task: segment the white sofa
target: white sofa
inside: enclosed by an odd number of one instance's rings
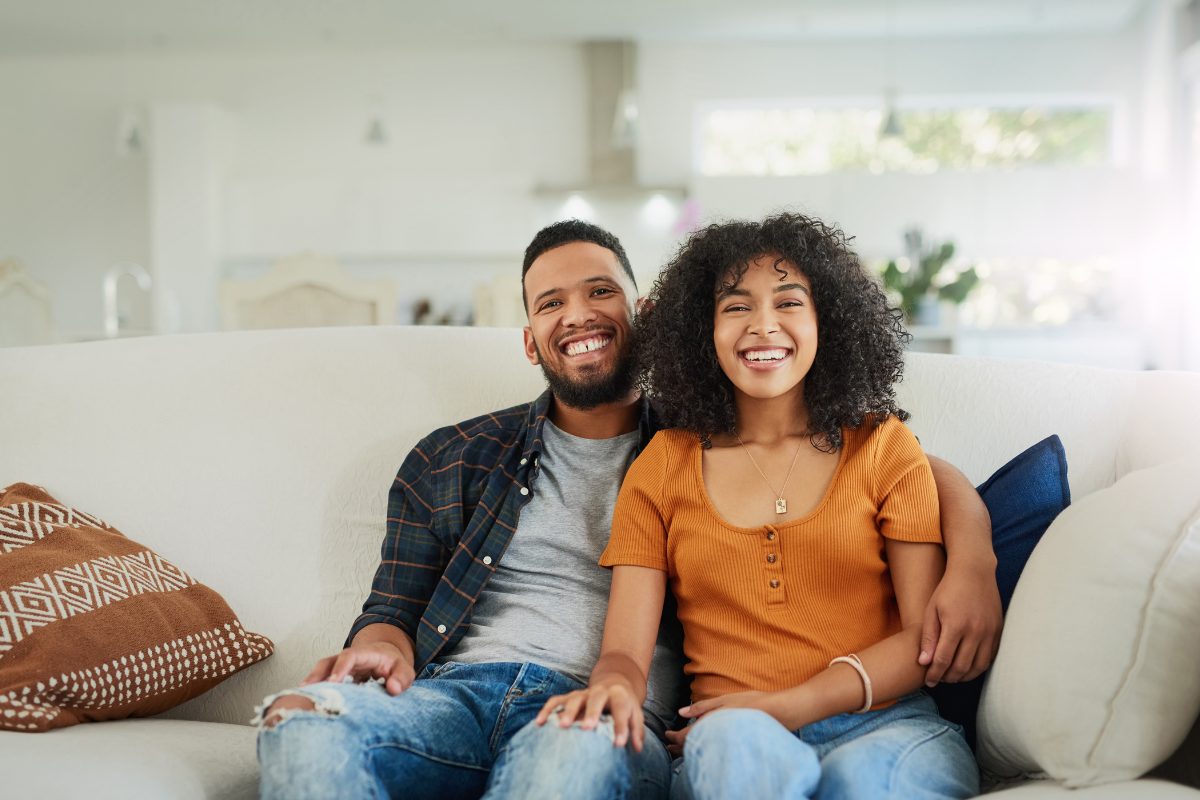
[[[541,375],[524,360],[517,330],[394,327],[211,334],[0,350],[0,487],[20,480],[41,485],[69,505],[95,513],[221,592],[249,630],[266,634],[277,644],[275,655],[161,718],[82,725],[45,734],[0,733],[0,794],[9,797],[253,797],[256,791],[255,730],[246,724],[260,697],[299,680],[318,657],[336,652],[367,591],[383,533],[387,491],[401,459],[420,436],[441,425],[535,397],[542,389]],[[1180,423],[1200,409],[1200,375],[1103,371],[1067,366],[913,354],[901,395],[927,451],[946,457],[977,483],[1019,451],[1050,433],[1060,434],[1068,453],[1071,484],[1076,501],[1134,469],[1200,450],[1200,430]],[[1080,790],[1079,798],[1200,798],[1200,792],[1171,783],[1145,779]],[[1015,800],[1066,797],[1069,791],[1045,780],[1002,791]]]

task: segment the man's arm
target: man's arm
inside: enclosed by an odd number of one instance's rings
[[[381,560],[362,612],[353,625],[342,652],[319,661],[303,682],[340,681],[348,676],[360,680],[372,677],[384,679],[388,693],[398,694],[408,688],[414,677],[416,629],[448,560],[449,551],[432,530],[434,504],[440,502],[432,482],[431,458],[436,446],[432,435],[419,443],[406,458],[389,492],[386,534],[381,549]]]
[[[370,677],[382,678],[389,694],[396,695],[407,689],[415,678],[415,651],[412,639],[398,627],[385,623],[374,623],[360,629],[351,642],[341,653],[319,660],[312,670],[300,684],[305,685],[325,681],[340,683],[348,676],[358,680]]]
[[[994,659],[1003,622],[1000,598],[995,578],[996,560],[991,541],[991,521],[985,505],[966,477],[952,465],[934,456],[928,457],[937,487],[947,562],[945,575],[935,590],[925,612],[919,663],[927,665],[926,684],[932,686],[940,681],[955,682],[973,679],[987,669]]]

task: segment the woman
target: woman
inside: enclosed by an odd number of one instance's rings
[[[602,650],[587,689],[549,699],[538,720],[594,727],[604,711],[612,716],[616,744],[640,749],[646,677],[668,581],[677,600],[694,700],[680,712],[693,723],[670,737],[678,760],[673,797],[969,797],[978,792],[977,768],[959,729],[942,720],[921,688],[926,669],[918,663],[921,616],[944,568],[936,488],[926,459],[895,402],[893,384],[901,377],[904,333],[897,314],[837,231],[801,214],[782,214],[761,222],[713,225],[693,235],[661,275],[637,326],[644,385],[671,429],[660,432],[630,469],[614,512],[612,537],[600,563],[615,568]]]

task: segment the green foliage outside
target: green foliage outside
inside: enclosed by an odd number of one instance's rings
[[[925,296],[933,296],[957,305],[962,303],[980,281],[974,266],[950,275],[948,265],[955,253],[955,246],[951,241],[925,248],[920,230],[913,229],[906,232],[905,238],[911,257],[906,270],[894,260],[887,262],[882,274],[885,288],[894,295],[899,297],[901,309],[910,321],[915,317],[918,304]]]
[[[731,109],[712,112],[706,121],[702,173],[710,175],[799,175],[851,171],[888,171],[931,172],[941,169],[971,170],[1029,165],[1089,166],[1107,162],[1112,112],[1106,109],[1051,109],[1029,108],[967,108],[898,111],[901,133],[891,137],[879,134],[882,112],[878,109]]]

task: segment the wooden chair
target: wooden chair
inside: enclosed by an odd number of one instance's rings
[[[348,275],[338,263],[331,258],[305,253],[278,261],[266,275],[253,280],[223,282],[220,291],[223,329],[230,330],[391,324],[394,319],[396,297],[395,286],[387,279],[364,280]]]
[[[0,347],[45,344],[53,341],[54,335],[50,295],[45,288],[30,277],[21,264],[13,260],[0,261]]]

